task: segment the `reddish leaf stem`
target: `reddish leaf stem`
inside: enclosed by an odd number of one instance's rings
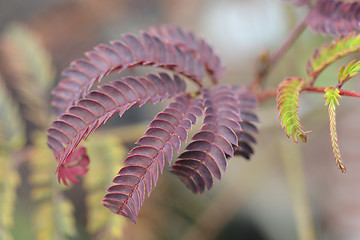
[[[258,100],[260,103],[268,99],[269,98],[275,97],[277,93],[277,89],[273,88],[269,89],[267,89],[263,91],[257,93],[257,96]]]
[[[360,98],[360,92],[352,91],[347,90],[339,89],[339,94],[342,96],[346,96]],[[303,87],[302,91],[317,92],[319,92],[324,93],[325,87],[320,87],[308,86],[304,88]]]
[[[262,91],[257,94],[258,100],[260,102],[262,102],[268,99],[268,98],[275,97],[277,93],[277,89],[268,89],[263,91]],[[341,96],[345,96],[352,97],[360,98],[360,92],[352,91],[347,90],[339,89],[339,93]],[[304,87],[301,91],[311,92],[315,92],[324,93],[324,91],[325,87],[321,87],[307,86],[308,87]]]

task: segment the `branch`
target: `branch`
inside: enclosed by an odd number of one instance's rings
[[[275,88],[271,88],[266,90],[265,90],[257,93],[256,95],[258,100],[260,103],[267,100],[269,98],[271,98],[276,97],[277,93],[277,89]]]
[[[345,90],[339,89],[339,93],[341,96],[345,96],[352,97],[360,98],[360,92]],[[321,87],[307,86],[302,89],[302,91],[316,92],[323,93],[325,89],[325,87]]]
[[[307,25],[306,22],[308,17],[308,13],[305,18],[300,22],[298,24],[293,30],[285,41],[280,47],[274,54],[273,56],[269,57],[265,55],[263,56],[263,60],[260,65],[259,69],[255,77],[251,83],[250,84],[250,88],[253,92],[257,92],[259,88],[262,84],[264,80],[271,70],[281,58],[288,50],[290,47],[305,29]]]

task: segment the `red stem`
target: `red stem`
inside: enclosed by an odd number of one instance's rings
[[[259,102],[262,102],[268,99],[269,98],[275,97],[277,93],[277,89],[268,89],[257,93],[257,97]],[[347,90],[339,89],[339,93],[341,96],[345,96],[352,97],[360,98],[360,92],[352,91]],[[309,92],[313,92],[324,93],[325,87],[321,87],[307,86],[308,87],[304,87],[301,91]]]
[[[360,98],[360,92],[352,91],[347,90],[339,89],[339,94],[342,96],[346,96]],[[309,86],[304,88],[303,87],[302,91],[317,92],[325,93],[324,92],[325,87],[319,87]]]

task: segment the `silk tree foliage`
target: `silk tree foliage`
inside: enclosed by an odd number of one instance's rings
[[[123,35],[123,41],[112,41],[109,45],[101,44],[85,54],[88,59],[79,59],[72,62],[70,67],[64,70],[62,74],[64,77],[54,89],[52,103],[58,118],[50,124],[48,131],[48,143],[58,162],[57,172],[60,180],[66,184],[68,180],[76,184],[76,177],[84,174],[88,159],[71,160],[74,156],[78,156],[76,147],[92,133],[116,113],[121,117],[129,109],[137,105],[140,107],[148,102],[155,104],[166,99],[173,100],[164,110],[157,114],[144,135],[136,142],[137,146],[132,149],[124,161],[126,165],[118,172],[102,203],[112,211],[128,218],[134,222],[144,201],[145,196],[149,196],[164,168],[166,162],[171,165],[174,150],[179,153],[181,144],[188,141],[188,131],[199,117],[204,117],[201,129],[192,139],[171,169],[194,193],[201,193],[213,186],[213,176],[220,179],[228,164],[228,159],[235,155],[241,155],[249,159],[253,151],[252,144],[257,127],[253,124],[259,120],[253,111],[256,107],[256,96],[245,87],[219,84],[219,78],[223,75],[225,67],[221,64],[220,59],[205,40],[198,38],[190,31],[171,26],[152,27],[149,31],[143,31],[139,37],[127,34]],[[132,68],[137,66],[148,66],[171,70],[172,74],[161,71],[156,74],[150,74],[140,77],[129,76],[98,86],[98,90],[89,91],[93,84],[108,74],[115,71],[120,72],[127,68]],[[186,81],[192,81],[198,85],[196,92],[189,92],[186,88]],[[202,84],[206,73],[210,76],[213,86],[208,88]]]
[[[160,26],[141,31],[139,35],[126,34],[122,35],[122,40],[111,41],[107,44],[100,44],[84,54],[84,58],[74,60],[62,73],[63,78],[52,91],[53,96],[51,102],[57,119],[52,122],[47,130],[47,142],[57,161],[57,172],[59,181],[77,183],[79,177],[86,174],[89,160],[82,147],[78,145],[116,113],[121,117],[125,112],[136,105],[140,107],[149,102],[153,104],[166,100],[172,101],[154,117],[144,135],[135,142],[136,145],[123,160],[124,165],[113,178],[113,184],[108,189],[102,203],[113,212],[121,215],[135,222],[146,197],[149,197],[167,163],[171,166],[170,170],[194,193],[201,193],[212,188],[215,178],[220,179],[229,165],[229,159],[236,155],[249,159],[254,152],[253,146],[256,142],[254,135],[258,133],[256,109],[260,92],[250,86],[228,85],[221,83],[226,70],[219,57],[207,41],[196,36],[192,31],[176,26]],[[340,89],[344,84],[359,72],[358,62],[354,61],[339,69],[338,85],[320,87],[314,86],[318,77],[325,68],[342,57],[360,51],[360,36],[353,31],[359,29],[360,4],[339,1],[319,0],[312,6],[310,1],[291,1],[298,6],[307,6],[311,8],[304,22],[312,30],[323,34],[340,35],[329,44],[325,44],[315,51],[306,66],[308,76],[302,77],[295,76],[286,78],[278,86],[276,97],[280,123],[287,136],[295,142],[308,142],[308,131],[304,131],[299,116],[299,98],[305,92],[320,92],[324,94],[329,111],[331,141],[335,159],[341,171],[346,172],[341,159],[336,131],[335,108],[341,95],[359,97],[359,93]],[[101,80],[112,72],[120,73],[127,69],[141,66],[155,68],[157,72],[139,76],[126,76],[102,85]],[[188,132],[194,124],[199,124],[200,128],[189,141]],[[197,86],[196,90],[186,88],[189,82],[193,82]],[[180,154],[177,161],[172,163],[174,151]],[[180,152],[182,144],[186,144],[184,152]],[[203,83],[207,77],[212,85]],[[91,90],[95,84],[98,90]],[[197,123],[199,118],[203,119],[201,123]]]

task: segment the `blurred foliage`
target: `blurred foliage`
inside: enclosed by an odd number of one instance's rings
[[[30,133],[32,127],[43,128],[46,124],[49,117],[47,107],[47,98],[49,86],[53,84],[54,78],[54,68],[51,63],[51,57],[32,33],[26,27],[19,24],[13,24],[6,29],[0,41],[0,72],[2,73],[5,84],[8,90],[18,103],[20,111],[28,129],[27,134]]]
[[[92,169],[86,177],[81,187],[86,194],[85,199],[87,212],[86,233],[79,233],[79,225],[84,224],[76,221],[74,200],[65,193],[67,189],[59,184],[55,176],[56,162],[46,143],[46,136],[44,128],[50,120],[51,113],[48,104],[48,92],[54,80],[55,72],[50,55],[43,45],[30,29],[21,24],[11,24],[0,37],[0,197],[0,240],[11,240],[16,234],[12,231],[18,231],[17,224],[14,220],[14,211],[17,204],[26,204],[32,207],[29,215],[24,216],[31,224],[30,228],[32,232],[27,234],[27,239],[81,239],[91,235],[95,239],[119,239],[122,235],[122,226],[125,220],[113,214],[101,205],[102,198],[113,177],[121,166],[121,159],[126,155],[126,149],[117,137],[110,137],[106,134],[99,139],[95,137],[87,142],[90,154],[94,159],[91,165]],[[28,188],[29,193],[28,200],[17,200],[17,187]],[[25,165],[29,170],[28,176],[20,171]]]
[[[35,234],[39,240],[52,239],[67,239],[67,236],[75,236],[76,232],[74,219],[73,216],[73,205],[69,200],[65,198],[64,193],[53,174],[49,174],[56,169],[56,161],[48,161],[52,158],[52,154],[48,151],[45,139],[45,135],[38,133],[34,135],[35,143],[33,148],[31,148],[29,156],[29,161],[31,173],[29,177],[29,181],[32,187],[31,192],[31,198],[36,203],[36,207],[33,210],[33,217]]]
[[[14,165],[9,153],[3,150],[0,150],[0,202],[0,239],[6,240],[10,240],[14,238],[12,238],[11,229],[14,225],[13,218],[13,212],[15,207],[16,197],[16,189],[19,184],[19,175]]]
[[[25,134],[24,123],[19,112],[19,107],[10,94],[8,93],[2,78],[0,77],[0,137],[0,149],[7,150],[19,149],[24,145],[25,141]]]
[[[122,144],[120,140],[116,135],[110,134],[95,134],[98,135],[89,139],[86,144],[89,156],[91,156],[91,165],[89,171],[86,175],[84,181],[84,187],[87,193],[86,202],[88,211],[87,216],[87,230],[92,234],[96,236],[96,239],[119,239],[122,235],[122,227],[126,221],[126,219],[120,217],[105,209],[101,203],[105,191],[110,185],[113,178],[121,167],[122,158],[123,160],[127,153],[127,149]]]

